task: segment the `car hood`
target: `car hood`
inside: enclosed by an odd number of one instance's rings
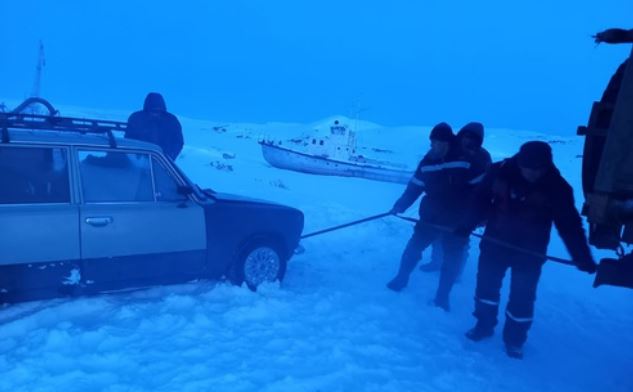
[[[233,194],[223,193],[219,193],[215,192],[212,197],[219,201],[233,202],[255,204],[262,204],[283,207],[287,207],[277,203],[265,200],[257,199]]]

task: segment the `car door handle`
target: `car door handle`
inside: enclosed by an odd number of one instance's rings
[[[95,227],[102,227],[107,225],[113,222],[113,219],[110,217],[87,217],[85,220],[86,223],[91,225]]]

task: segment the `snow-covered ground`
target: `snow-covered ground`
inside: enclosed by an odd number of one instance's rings
[[[502,391],[633,391],[633,290],[609,287],[591,288],[592,277],[565,265],[546,264],[539,288],[535,319],[522,362],[507,358],[498,332],[494,338],[477,344],[466,340],[462,334],[471,326],[477,251],[474,245],[462,281],[453,289],[451,313],[427,305],[437,286],[437,275],[415,272],[408,288],[400,294],[386,290],[385,285],[397,268],[399,257],[412,229],[408,223],[391,217],[302,241],[306,251],[291,260],[284,284],[263,286],[256,294],[246,288],[211,282],[157,288],[129,293],[77,299],[42,301],[11,306],[0,311],[0,391]],[[182,119],[187,144],[177,163],[200,185],[222,191],[267,199],[300,208],[305,214],[305,233],[387,211],[403,189],[402,185],[347,178],[308,175],[271,168],[263,159],[257,141],[259,137],[292,138],[314,130],[325,131],[333,117],[314,124],[222,124],[210,121]],[[514,153],[523,141],[540,138],[553,144],[557,166],[575,187],[580,206],[580,159],[582,140],[574,136],[558,136],[501,129],[487,130],[486,145],[496,160]],[[428,146],[428,127],[385,128],[375,124],[359,123],[358,142],[379,158],[415,164]],[[568,257],[558,237],[554,237],[549,254]],[[72,107],[61,112],[66,115],[92,115],[96,113]],[[108,114],[115,119],[126,119],[121,113]],[[414,216],[416,207],[407,211]]]

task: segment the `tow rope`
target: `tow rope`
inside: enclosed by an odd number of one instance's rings
[[[533,251],[513,245],[501,240],[496,239],[492,237],[487,237],[477,233],[471,232],[469,235],[491,243],[525,254],[545,259],[563,264],[574,266],[577,265],[571,260],[565,259],[553,256],[546,255]],[[447,227],[423,222],[418,219],[395,215],[397,217],[403,220],[416,223],[420,223],[448,233],[453,233],[454,231]]]
[[[375,220],[381,219],[392,215],[402,220],[425,225],[447,233],[452,233],[455,231],[450,228],[443,226],[429,223],[421,221],[417,219],[398,215],[387,212],[343,224],[320,230],[307,234],[301,236],[300,239],[304,239],[358,225]],[[508,243],[504,241],[489,237],[486,237],[480,234],[472,232],[468,236],[473,236],[482,240],[496,244],[518,252],[536,257],[545,259],[567,265],[575,266],[575,264],[572,260],[546,255],[516,246]]]
[[[339,225],[321,230],[307,234],[301,236],[300,239],[303,239],[315,236],[329,232],[338,230],[352,226],[358,225],[364,223],[374,220],[380,219],[387,216],[392,215],[389,211],[388,213],[384,213],[372,216],[362,219]]]

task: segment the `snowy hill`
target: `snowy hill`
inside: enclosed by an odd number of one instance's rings
[[[530,334],[524,361],[509,360],[503,352],[499,330],[493,339],[477,344],[465,340],[463,333],[475,323],[472,314],[477,251],[475,239],[462,281],[453,289],[451,314],[426,305],[436,289],[437,275],[415,272],[407,289],[397,295],[384,287],[397,268],[398,260],[412,229],[408,224],[392,217],[302,241],[306,252],[291,259],[284,284],[265,286],[255,294],[246,288],[208,282],[70,300],[50,300],[16,305],[0,311],[0,391],[489,391],[633,391],[633,290],[608,287],[593,290],[591,277],[572,268],[551,263],[545,266],[538,294],[535,322]],[[262,158],[257,139],[266,134],[279,139],[295,137],[329,123],[333,117],[311,124],[230,124],[182,118],[186,146],[177,163],[201,186],[271,200],[300,208],[306,215],[305,233],[387,211],[403,190],[402,185],[351,178],[313,176],[271,168]],[[485,143],[495,160],[513,154],[523,141],[535,139],[551,142],[559,169],[575,188],[577,204],[581,205],[580,170],[582,139],[500,129],[488,130]],[[358,123],[358,142],[384,158],[407,162],[413,167],[427,148],[429,127],[386,128],[376,124]],[[557,235],[548,249],[552,255],[568,257]],[[95,111],[75,108],[62,108],[63,115],[95,115]],[[126,119],[117,113],[104,113],[109,118]]]

